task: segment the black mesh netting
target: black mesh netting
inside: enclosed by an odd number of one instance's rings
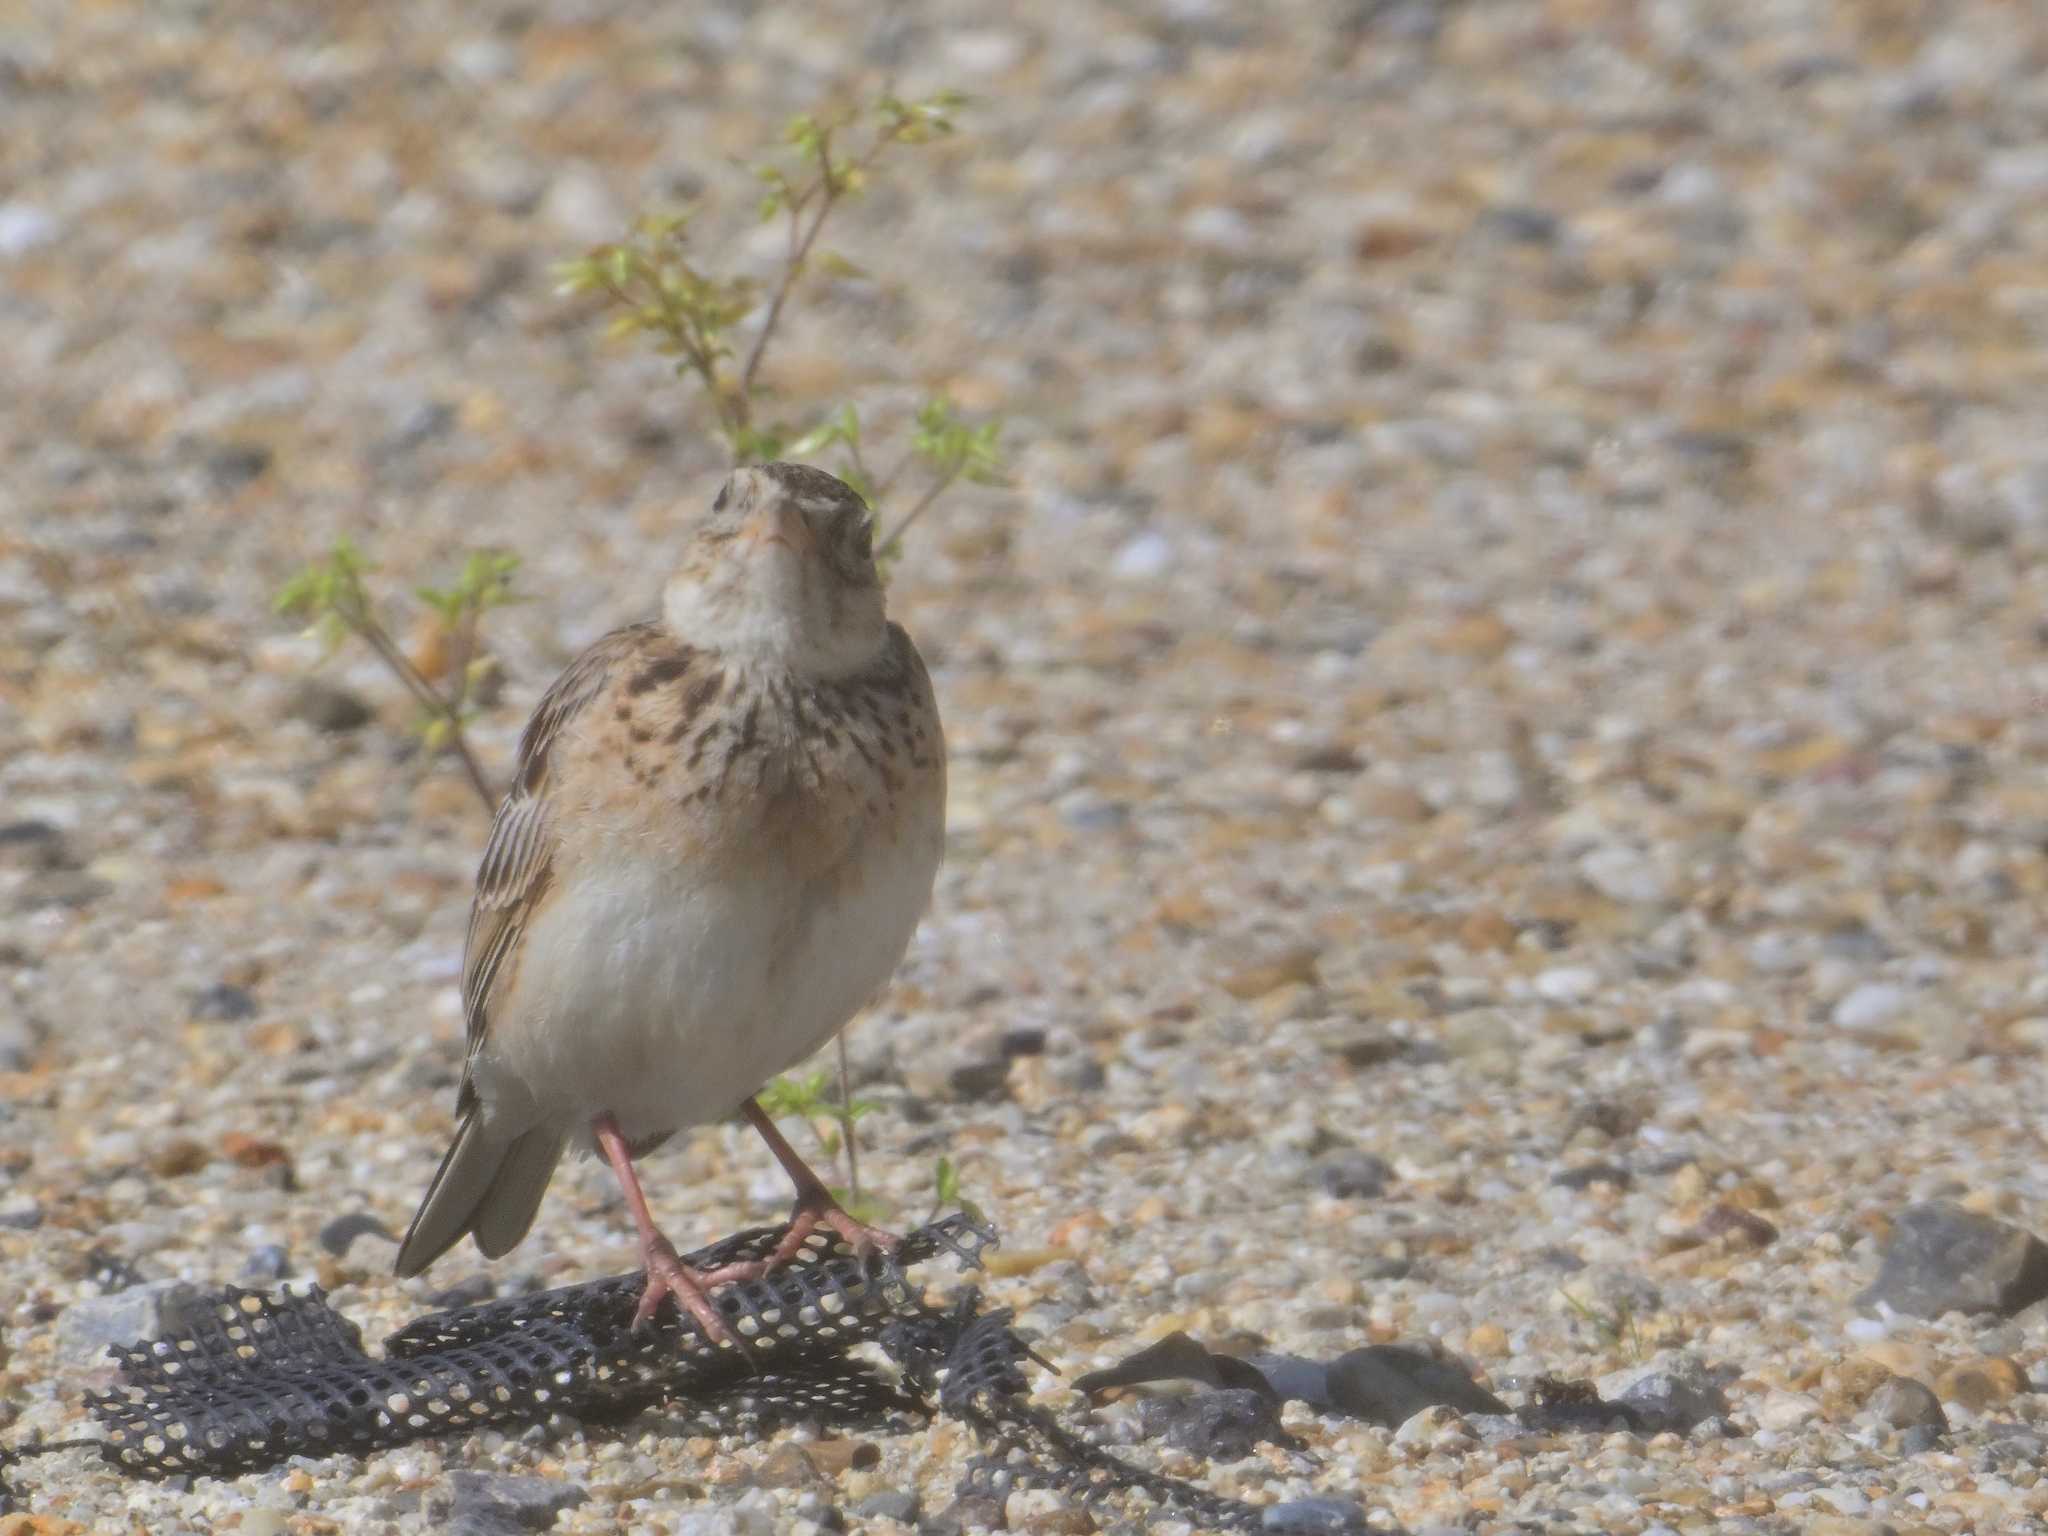
[[[970,1424],[982,1445],[961,1492],[1000,1498],[1014,1487],[1051,1487],[1092,1500],[1137,1493],[1205,1527],[1258,1528],[1260,1510],[1125,1462],[1029,1403],[1024,1364],[1035,1358],[1000,1310],[983,1310],[972,1290],[944,1310],[924,1304],[902,1267],[947,1253],[972,1266],[995,1239],[991,1230],[954,1215],[911,1232],[896,1257],[860,1257],[821,1231],[788,1267],[714,1295],[741,1344],[715,1343],[672,1305],[640,1332],[630,1326],[643,1279],[636,1273],[419,1318],[386,1339],[381,1357],[365,1352],[357,1327],[327,1305],[320,1291],[275,1297],[227,1288],[185,1333],[116,1350],[121,1383],[87,1400],[105,1438],[0,1452],[0,1477],[24,1457],[83,1443],[132,1476],[234,1475],[272,1466],[291,1456],[363,1453],[486,1425],[540,1421],[559,1413],[586,1422],[617,1421],[658,1405],[727,1431],[799,1420],[839,1426],[913,1423],[940,1412]],[[700,1269],[769,1253],[781,1231],[762,1229],[739,1234],[689,1256]],[[847,1352],[870,1340],[895,1364],[893,1373]]]

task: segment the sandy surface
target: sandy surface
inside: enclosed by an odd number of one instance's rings
[[[403,1226],[445,1140],[461,1037],[455,987],[469,884],[487,822],[458,773],[411,743],[411,706],[358,650],[326,663],[268,604],[294,565],[348,531],[400,594],[482,541],[518,552],[528,601],[491,622],[507,684],[473,734],[499,773],[529,704],[579,646],[650,607],[678,518],[714,486],[723,461],[683,391],[553,291],[548,270],[649,204],[719,192],[715,248],[769,271],[733,158],[835,85],[974,92],[968,131],[847,212],[830,243],[869,270],[808,299],[768,371],[789,401],[854,399],[887,431],[927,389],[1007,417],[1016,486],[952,497],[914,537],[891,599],[932,660],[953,747],[948,861],[898,984],[855,1033],[871,1182],[914,1218],[944,1150],[1021,1257],[990,1286],[1077,1372],[1173,1329],[1327,1358],[1368,1341],[1436,1340],[1509,1398],[1539,1372],[1613,1380],[1662,1364],[1721,1384],[1726,1411],[1689,1434],[1492,1437],[1452,1417],[1396,1431],[1289,1409],[1319,1466],[1271,1451],[1211,1468],[1139,1445],[1251,1500],[1348,1495],[1410,1530],[2012,1532],[2048,1520],[2048,1315],[1892,1317],[1860,1301],[1898,1211],[1931,1196],[2048,1231],[2048,999],[2040,907],[2048,872],[2048,22],[2000,0],[1272,5],[784,6],[384,3],[328,8],[26,0],[0,26],[0,821],[0,1310],[6,1435],[73,1432],[96,1365],[63,1349],[100,1248],[158,1280],[319,1279],[374,1338],[482,1267],[468,1249],[402,1285],[376,1236],[329,1254],[316,1234],[342,1212]],[[473,1440],[178,1489],[132,1486],[77,1454],[23,1473],[51,1530],[424,1531],[452,1469],[544,1474],[587,1491],[558,1532],[787,1530],[905,1483],[942,1510],[968,1447],[943,1429],[807,1490],[752,1488],[774,1447],[573,1432]],[[783,1189],[749,1137],[714,1128],[653,1165],[658,1209],[686,1241],[773,1214]],[[631,1227],[598,1168],[565,1169],[531,1239],[487,1278],[506,1290],[627,1268]],[[1871,1406],[1894,1375],[1937,1390],[1949,1432],[1911,1439]],[[365,724],[324,731],[301,693],[308,672],[368,705]],[[1016,1528],[1088,1529],[1042,1498],[1012,1507]],[[1043,1031],[1045,1051],[988,1074],[1007,1031]]]

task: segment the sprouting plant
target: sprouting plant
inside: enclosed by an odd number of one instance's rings
[[[880,1107],[875,1102],[846,1097],[842,1076],[838,1098],[829,1093],[832,1074],[822,1070],[804,1077],[787,1074],[772,1081],[756,1095],[761,1108],[772,1117],[794,1117],[804,1121],[829,1157],[845,1152],[849,1169],[848,1185],[843,1189],[834,1186],[831,1193],[850,1214],[863,1221],[875,1220],[882,1213],[878,1204],[861,1196],[858,1180],[858,1157],[851,1127]]]
[[[983,1213],[977,1204],[963,1194],[957,1167],[948,1156],[942,1155],[935,1161],[933,1173],[934,1195],[929,1219],[935,1218],[949,1209],[958,1209],[977,1223],[984,1220]]]
[[[1001,484],[1000,422],[967,424],[943,396],[932,397],[918,412],[906,446],[890,472],[877,476],[865,458],[861,416],[850,403],[818,412],[806,430],[764,418],[760,371],[800,281],[815,268],[837,276],[865,276],[848,260],[817,245],[833,209],[869,186],[876,163],[889,151],[951,136],[964,97],[944,91],[916,103],[884,95],[866,113],[844,109],[794,118],[785,131],[780,153],[753,168],[764,189],[756,209],[761,220],[785,220],[785,249],[779,275],[765,297],[752,277],[711,273],[693,259],[689,241],[697,210],[640,218],[621,242],[603,245],[557,269],[564,294],[598,294],[614,312],[608,330],[614,336],[646,335],[682,376],[697,381],[735,465],[839,448],[838,473],[878,510],[895,494],[913,463],[925,466],[924,484],[908,509],[876,544],[883,560],[899,553],[903,532],[957,481]],[[743,356],[737,348],[736,329],[759,307],[763,316]]]
[[[1585,1298],[1560,1288],[1559,1295],[1573,1315],[1592,1330],[1610,1348],[1622,1350],[1631,1363],[1644,1359],[1644,1347],[1633,1305],[1625,1298],[1607,1307],[1598,1307]]]
[[[495,663],[477,645],[478,626],[485,613],[514,601],[511,584],[520,560],[512,554],[482,551],[470,554],[454,581],[444,589],[421,585],[415,595],[436,613],[449,646],[448,661],[440,670],[449,680],[445,689],[426,676],[395,640],[363,579],[377,568],[345,535],[322,557],[302,566],[277,593],[273,606],[282,615],[309,618],[330,653],[349,634],[364,640],[421,707],[420,732],[429,751],[453,751],[487,811],[495,807],[496,795],[466,739],[465,726],[473,714],[469,700]]]

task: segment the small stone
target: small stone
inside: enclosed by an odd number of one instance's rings
[[[1949,1311],[2013,1315],[2048,1295],[2048,1246],[2024,1230],[1968,1210],[1951,1202],[1936,1201],[1909,1206],[1897,1216],[1875,1281],[1858,1299],[1865,1306],[1883,1304],[1905,1314],[1933,1319]]]
[[[1332,1403],[1339,1410],[1364,1421],[1390,1428],[1403,1423],[1428,1406],[1445,1405],[1461,1412],[1501,1414],[1509,1411],[1494,1395],[1480,1386],[1463,1366],[1410,1347],[1389,1344],[1364,1346],[1339,1357],[1329,1365],[1329,1390]]]
[[[1156,532],[1143,532],[1127,541],[1113,558],[1111,570],[1119,579],[1138,581],[1153,579],[1163,575],[1175,562],[1175,549],[1168,537]]]
[[[1555,967],[1537,974],[1533,984],[1537,995],[1547,1001],[1563,1004],[1583,1002],[1593,996],[1598,989],[1600,980],[1598,972],[1590,967]]]
[[[286,707],[287,716],[304,722],[325,733],[340,734],[357,730],[373,718],[371,708],[352,691],[323,679],[310,677],[302,680]]]
[[[57,869],[38,874],[21,887],[16,902],[18,909],[25,912],[51,907],[84,908],[108,894],[114,889],[110,882],[80,869]]]
[[[1414,1455],[1460,1450],[1476,1443],[1476,1438],[1454,1408],[1438,1405],[1420,1410],[1407,1418],[1395,1431],[1392,1444]]]
[[[1582,878],[1604,897],[1624,905],[1655,906],[1667,900],[1669,893],[1665,880],[1653,862],[1643,851],[1628,845],[1610,845],[1591,850],[1579,860],[1578,869]]]
[[[27,819],[0,824],[0,860],[16,866],[45,871],[75,867],[77,862],[60,828],[46,821]]]
[[[1316,1183],[1327,1194],[1340,1199],[1374,1199],[1380,1197],[1394,1176],[1392,1168],[1382,1158],[1360,1151],[1347,1151],[1330,1154],[1313,1165],[1312,1173]]]
[[[1585,1189],[1596,1183],[1609,1185],[1618,1190],[1628,1190],[1633,1182],[1633,1175],[1626,1169],[1610,1163],[1601,1162],[1563,1170],[1553,1174],[1550,1181],[1553,1185],[1569,1189]]]
[[[1506,1354],[1509,1348],[1509,1339],[1506,1331],[1494,1323],[1486,1322],[1473,1327],[1466,1336],[1466,1347],[1472,1354],[1486,1358],[1497,1358]]]
[[[0,1229],[26,1231],[38,1229],[44,1220],[44,1210],[37,1201],[25,1197],[19,1197],[0,1203]]]
[[[243,1278],[262,1282],[272,1282],[286,1278],[293,1272],[288,1249],[282,1245],[268,1244],[255,1249],[243,1266]]]
[[[1222,978],[1221,985],[1231,996],[1244,1001],[1249,1001],[1290,986],[1317,986],[1319,979],[1318,952],[1312,948],[1300,947],[1288,950],[1269,959],[1243,967]]]
[[[2014,1397],[2031,1389],[2025,1371],[2015,1362],[2004,1357],[1984,1356],[1961,1361],[1944,1369],[1932,1385],[1941,1402],[1958,1405],[1975,1413],[2008,1402]]]
[[[785,1443],[772,1449],[753,1471],[750,1481],[760,1488],[825,1490],[830,1484],[801,1445]]]
[[[947,1079],[948,1088],[955,1098],[967,1101],[982,1101],[1000,1099],[1008,1094],[1009,1059],[999,1059],[969,1063],[953,1069]]]
[[[907,1525],[917,1524],[921,1510],[921,1501],[914,1491],[892,1489],[874,1493],[858,1501],[851,1511],[857,1519],[868,1520],[886,1519]]]
[[[964,1533],[1001,1530],[1007,1525],[1003,1506],[991,1498],[971,1496],[957,1499],[954,1503],[925,1522],[920,1528],[920,1536],[964,1536]]]
[[[1011,1522],[1009,1529],[1035,1536],[1092,1536],[1099,1528],[1092,1514],[1084,1506],[1070,1505],[1058,1508],[1035,1511]]]
[[[1336,774],[1348,774],[1360,772],[1365,766],[1365,760],[1350,746],[1340,743],[1325,743],[1300,750],[1294,758],[1292,765],[1297,772]]]
[[[1807,1393],[1774,1391],[1765,1396],[1755,1407],[1754,1416],[1760,1428],[1776,1431],[1794,1430],[1820,1416],[1821,1404]]]
[[[1275,1399],[1250,1388],[1227,1388],[1195,1393],[1189,1396],[1147,1399],[1146,1423],[1170,1445],[1211,1461],[1235,1461],[1250,1455],[1260,1443],[1288,1443],[1290,1438],[1280,1425]]]
[[[222,982],[208,987],[198,994],[191,1007],[191,1016],[194,1020],[217,1022],[236,1022],[254,1016],[258,1010],[255,999],[241,987]]]
[[[236,1529],[238,1536],[285,1536],[289,1530],[290,1511],[273,1507],[262,1507],[246,1511]]]
[[[1880,1422],[1894,1429],[1905,1430],[1921,1427],[1930,1427],[1945,1435],[1948,1428],[1945,1412],[1935,1392],[1922,1382],[1894,1376],[1880,1386],[1867,1403],[1867,1410]]]
[[[1260,1529],[1278,1536],[1346,1536],[1350,1533],[1368,1531],[1364,1508],[1350,1501],[1332,1498],[1304,1498],[1284,1501],[1266,1506],[1260,1514]]]
[[[1661,1356],[1654,1367],[1630,1377],[1628,1372],[1601,1379],[1603,1393],[1611,1393],[1613,1401],[1632,1413],[1646,1433],[1671,1432],[1686,1434],[1702,1422],[1727,1412],[1723,1390],[1704,1361],[1687,1352],[1674,1352]]]
[[[139,1283],[115,1294],[77,1301],[64,1311],[57,1324],[57,1356],[59,1363],[76,1369],[104,1365],[110,1347],[130,1345],[156,1339],[183,1326],[183,1310],[199,1297],[191,1285],[174,1279]]]
[[[1878,1029],[1892,1021],[1906,1008],[1911,995],[1906,988],[1888,983],[1866,983],[1853,989],[1836,1004],[1832,1014],[1833,1022],[1840,1027],[1853,1030]]]
[[[39,1055],[47,1032],[35,1021],[16,1012],[0,1018],[0,1071],[19,1072],[30,1070]]]
[[[584,1488],[552,1478],[484,1473],[463,1470],[448,1473],[449,1529],[470,1536],[510,1536],[516,1532],[548,1530],[560,1513],[584,1503],[590,1497]]]
[[[876,1465],[881,1458],[880,1448],[872,1442],[847,1438],[830,1438],[809,1443],[802,1448],[815,1467],[827,1478],[836,1478],[851,1470],[862,1470]]]

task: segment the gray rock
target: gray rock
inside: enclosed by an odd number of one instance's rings
[[[1947,1201],[1915,1204],[1898,1213],[1875,1282],[1858,1299],[1865,1306],[1884,1304],[1904,1314],[1933,1319],[1947,1312],[2015,1314],[2048,1295],[2048,1246],[2023,1229],[1977,1214]]]
[[[1285,1501],[1267,1506],[1260,1513],[1261,1530],[1293,1536],[1338,1536],[1342,1533],[1361,1532],[1368,1529],[1365,1512],[1362,1507],[1347,1500],[1330,1498],[1306,1498]]]
[[[244,989],[222,982],[207,987],[196,996],[191,1007],[191,1017],[196,1020],[215,1022],[236,1022],[254,1016],[258,1010],[255,999]]]
[[[109,1348],[155,1339],[186,1326],[185,1309],[200,1299],[197,1291],[185,1281],[163,1280],[140,1283],[111,1295],[82,1300],[67,1308],[57,1322],[57,1358],[62,1365],[87,1369],[105,1362]]]
[[[1439,1359],[1418,1349],[1397,1345],[1372,1345],[1351,1351],[1331,1363],[1328,1369],[1330,1397],[1335,1407],[1351,1416],[1393,1429],[1428,1407],[1442,1405],[1467,1413],[1507,1414],[1507,1406],[1478,1384],[1459,1362]]]
[[[1004,1057],[989,1061],[971,1062],[954,1068],[948,1076],[948,1088],[954,1098],[967,1101],[987,1101],[1007,1097],[1010,1061]]]
[[[1871,982],[1856,987],[1837,1003],[1832,1014],[1833,1021],[1840,1027],[1853,1030],[1876,1029],[1892,1021],[1908,1004],[1911,995],[1908,989],[1891,983]]]
[[[1312,1169],[1315,1182],[1329,1195],[1342,1199],[1371,1199],[1380,1197],[1394,1176],[1392,1168],[1383,1160],[1369,1153],[1357,1151],[1344,1151],[1331,1154],[1317,1162]]]
[[[284,1279],[293,1272],[288,1249],[280,1244],[265,1244],[253,1250],[243,1267],[243,1278],[262,1282],[269,1282]]]
[[[1949,1427],[1945,1412],[1936,1394],[1925,1384],[1913,1379],[1894,1376],[1882,1384],[1871,1398],[1867,1406],[1869,1412],[1888,1427],[1903,1430],[1927,1427],[1945,1435]]]
[[[1005,1529],[1006,1521],[1004,1507],[992,1498],[966,1497],[957,1500],[951,1505],[919,1526],[920,1536],[960,1536],[964,1533]]]
[[[0,1228],[24,1231],[33,1230],[40,1227],[44,1219],[44,1212],[39,1203],[28,1197],[0,1203]]]
[[[306,678],[300,683],[287,707],[287,714],[324,732],[337,734],[358,730],[372,718],[372,711],[360,697],[343,687],[318,678]]]
[[[514,1536],[518,1533],[549,1530],[559,1514],[586,1501],[589,1493],[581,1487],[542,1477],[503,1475],[457,1470],[448,1476],[448,1529],[452,1536]]]
[[[1276,1401],[1262,1392],[1246,1388],[1228,1388],[1179,1396],[1148,1399],[1143,1406],[1141,1421],[1148,1433],[1162,1438],[1167,1444],[1213,1462],[1238,1460],[1250,1455],[1260,1443],[1292,1444],[1292,1438],[1280,1426]]]
[[[865,1520],[886,1519],[909,1525],[916,1525],[921,1511],[921,1501],[915,1492],[902,1490],[884,1490],[861,1499],[853,1507],[852,1512],[855,1517]]]
[[[109,882],[78,869],[57,869],[38,874],[21,887],[16,903],[18,910],[26,912],[46,907],[84,908],[113,890]]]
[[[1901,1455],[1912,1456],[1923,1454],[1938,1448],[1946,1437],[1944,1430],[1931,1425],[1917,1425],[1902,1432],[1899,1438],[1899,1451]]]
[[[61,829],[50,823],[37,820],[19,820],[0,825],[0,862],[35,870],[47,871],[73,868],[77,864]]]
[[[1687,1433],[1703,1421],[1728,1411],[1721,1385],[1703,1362],[1690,1355],[1678,1355],[1620,1387],[1611,1400],[1630,1411],[1647,1434],[1668,1431]]]
[[[38,1022],[17,1014],[0,1017],[0,1071],[25,1071],[32,1067],[40,1051],[47,1032]]]

